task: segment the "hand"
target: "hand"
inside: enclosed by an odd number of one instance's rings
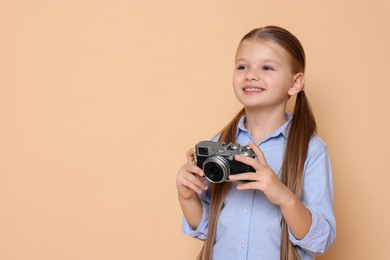
[[[239,181],[248,180],[252,182],[244,183],[238,183],[237,189],[241,190],[245,190],[256,189],[262,191],[271,202],[276,205],[282,206],[290,202],[292,198],[293,194],[279,179],[269,166],[266,161],[264,155],[257,145],[251,142],[248,145],[252,148],[256,155],[257,159],[251,158],[247,156],[237,155],[235,157],[236,160],[248,165],[252,166],[257,172],[250,172],[239,174],[231,175],[228,179],[235,181]]]
[[[208,186],[205,184],[205,180],[201,178],[204,174],[201,168],[196,165],[195,156],[195,149],[193,148],[186,152],[187,162],[181,167],[179,171],[176,179],[178,194],[181,198],[186,199],[190,198],[196,194],[198,194],[203,190],[207,190]]]

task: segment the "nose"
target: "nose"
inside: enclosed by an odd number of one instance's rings
[[[259,72],[255,69],[249,69],[247,70],[246,79],[250,81],[251,80],[258,80],[260,79],[259,74]]]

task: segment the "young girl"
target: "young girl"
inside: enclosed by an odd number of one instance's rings
[[[246,34],[240,42],[236,53],[233,80],[234,93],[239,101],[244,107],[213,141],[233,142],[250,146],[256,154],[256,159],[245,156],[234,156],[236,160],[253,167],[257,172],[237,174],[229,176],[231,181],[217,184],[204,181],[202,169],[196,166],[194,148],[187,151],[187,163],[182,166],[177,176],[178,197],[183,213],[183,230],[186,234],[205,241],[199,259],[208,260],[307,259],[311,259],[329,249],[333,243],[336,234],[333,210],[333,196],[332,175],[328,152],[325,144],[316,134],[316,124],[308,101],[304,91],[305,54],[299,40],[287,30],[274,26],[268,26],[263,28],[255,29]],[[295,107],[293,115],[285,113],[287,100],[296,95]]]

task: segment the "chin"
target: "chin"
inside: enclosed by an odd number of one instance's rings
[[[263,107],[262,104],[256,103],[244,102],[240,102],[245,108],[246,109],[258,109]]]
[[[252,107],[257,107],[262,105],[260,101],[259,103],[259,100],[248,100],[248,98],[238,98],[238,101],[245,107],[251,108]]]

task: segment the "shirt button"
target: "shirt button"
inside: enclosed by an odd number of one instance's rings
[[[241,248],[245,248],[245,244],[243,243],[241,243],[240,246]]]
[[[245,208],[243,212],[244,212],[245,215],[248,214],[249,211],[248,208]]]

